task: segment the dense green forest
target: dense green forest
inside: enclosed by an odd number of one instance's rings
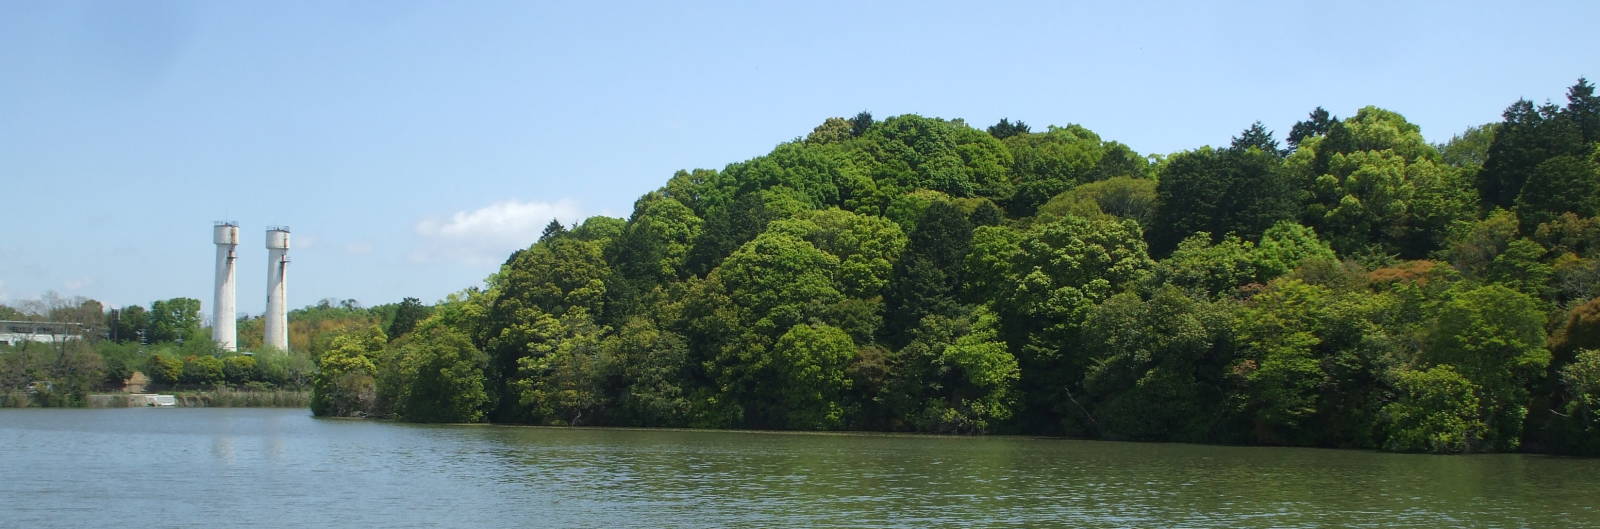
[[[1401,114],[1371,106],[1341,119],[1320,108],[1292,127],[1283,146],[1258,122],[1226,145],[1148,156],[1075,125],[1040,130],[1006,119],[983,131],[965,123],[917,116],[832,118],[769,154],[715,170],[681,171],[637,201],[630,219],[595,217],[569,228],[555,222],[478,287],[443,301],[411,331],[397,336],[374,325],[333,339],[319,359],[313,408],[317,414],[368,414],[417,421],[1039,434],[1115,439],[1373,448],[1400,451],[1455,452],[1527,450],[1595,454],[1600,446],[1600,97],[1580,78],[1563,105],[1517,101],[1502,119],[1432,145]]]
[[[1370,106],[1342,119],[1318,108],[1290,128],[1284,145],[1260,122],[1247,127],[1227,145],[1149,156],[1076,125],[1038,130],[1008,118],[982,131],[963,122],[915,116],[833,118],[765,155],[716,170],[681,171],[637,201],[629,219],[594,217],[570,227],[555,222],[484,281],[428,308],[413,300],[376,309],[324,304],[290,314],[293,353],[316,362],[309,375],[315,414],[392,417],[412,421],[1065,435],[1105,439],[1343,447],[1432,452],[1532,451],[1600,455],[1600,96],[1581,78],[1562,104],[1516,101],[1494,122],[1433,145],[1399,113]],[[245,319],[240,338],[260,335]]]

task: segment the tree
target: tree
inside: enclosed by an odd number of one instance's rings
[[[431,321],[419,326],[415,332],[400,340],[386,358],[385,368],[398,370],[391,387],[385,388],[396,416],[404,420],[418,422],[479,422],[484,416],[484,408],[488,401],[483,373],[488,361],[487,355],[477,349],[464,333]]]
[[[881,295],[889,280],[892,270],[908,240],[898,225],[883,217],[863,215],[832,208],[802,213],[789,219],[775,221],[769,225],[768,232],[788,234],[811,243],[817,248],[839,259],[838,290],[848,297],[867,298]]]
[[[1534,233],[1539,225],[1555,220],[1563,213],[1573,213],[1580,217],[1589,217],[1600,215],[1600,166],[1588,157],[1563,155],[1550,158],[1538,164],[1527,178],[1516,198],[1515,207],[1524,233]]]
[[[418,323],[428,316],[429,310],[418,298],[406,297],[397,306],[391,322],[386,331],[387,336],[396,339],[412,331]]]
[[[1344,122],[1336,122],[1327,135],[1304,142],[1285,162],[1286,171],[1307,187],[1301,220],[1331,242],[1334,249],[1343,254],[1384,255],[1398,254],[1404,258],[1420,258],[1437,248],[1447,227],[1460,220],[1469,219],[1476,210],[1468,182],[1461,177],[1461,170],[1440,163],[1440,154],[1422,138],[1419,128],[1397,113],[1368,106]]]
[[[893,415],[909,421],[911,426],[920,431],[943,433],[983,433],[1014,416],[1016,404],[1016,385],[1021,373],[1017,361],[999,338],[999,319],[990,311],[980,308],[973,312],[956,316],[933,315],[923,319],[911,343],[893,356],[889,396],[885,400]]]
[[[1570,116],[1564,116],[1558,107],[1548,104],[1536,107],[1531,101],[1519,100],[1506,109],[1477,180],[1478,188],[1484,202],[1493,207],[1511,207],[1521,192],[1527,178],[1539,165],[1552,158],[1565,155],[1580,156],[1587,151],[1592,143],[1585,143],[1583,132]]]
[[[858,137],[864,135],[874,123],[873,115],[864,109],[849,120],[851,127],[851,134]]]
[[[153,302],[149,313],[147,339],[152,343],[181,341],[200,329],[200,301],[192,298],[173,298],[166,300]]]
[[[1563,389],[1569,397],[1563,406],[1565,427],[1562,450],[1568,453],[1591,455],[1600,453],[1600,349],[1587,349],[1578,352],[1572,361],[1560,370],[1559,379]]]
[[[1196,232],[1208,232],[1215,239],[1231,233],[1247,239],[1254,239],[1274,223],[1293,217],[1296,187],[1281,170],[1277,155],[1255,150],[1243,151],[1202,149],[1173,156],[1164,168],[1156,189],[1159,205],[1149,238],[1153,254],[1164,255],[1176,247],[1179,242]]]
[[[1030,127],[1021,121],[1011,122],[1006,118],[1002,118],[999,122],[987,129],[987,132],[998,139],[1002,139],[1021,134],[1026,134],[1030,132]]]
[[[543,230],[538,240],[543,241],[562,235],[567,231],[565,227],[558,220],[553,218]]]
[[[884,297],[885,309],[883,337],[893,347],[903,347],[910,339],[909,333],[924,316],[931,314],[951,314],[958,306],[958,289],[961,284],[960,265],[969,248],[973,227],[963,214],[953,206],[942,202],[935,202],[926,209],[909,237],[908,250],[902,253],[888,282]]]
[[[1232,317],[1224,306],[1191,299],[1175,288],[1164,288],[1147,301],[1132,293],[1117,294],[1092,310],[1084,327],[1082,348],[1091,358],[1084,376],[1079,420],[1100,436],[1109,439],[1210,441],[1213,429],[1222,418],[1223,369],[1230,359],[1229,329]]]
[[[1105,215],[1131,219],[1147,230],[1153,225],[1158,206],[1157,183],[1154,179],[1121,176],[1077,186],[1053,197],[1038,209],[1036,221],[1045,222],[1068,215],[1074,215],[1087,218]]]
[[[388,340],[377,326],[373,325],[366,329],[341,335],[333,340],[331,349],[317,359],[317,371],[312,380],[311,410],[315,416],[364,416],[374,412],[378,397],[376,380],[377,368],[375,361],[384,348]]]
[[[1440,365],[1421,371],[1401,370],[1396,377],[1396,388],[1400,398],[1382,408],[1387,436],[1383,446],[1384,450],[1408,452],[1457,453],[1477,450],[1487,428],[1480,414],[1479,388],[1448,365]]]
[[[1337,117],[1332,116],[1322,107],[1318,106],[1309,114],[1307,119],[1296,123],[1292,128],[1286,139],[1291,151],[1295,150],[1306,139],[1317,136],[1327,134],[1333,124],[1339,121]]]
[[[622,425],[679,427],[688,425],[696,410],[693,382],[697,372],[691,364],[687,342],[681,335],[661,328],[653,321],[643,316],[634,316],[624,323],[618,331],[606,339],[602,346],[600,363],[618,371],[625,385],[616,396],[613,417]]]
[[[1544,312],[1534,298],[1500,285],[1492,284],[1456,293],[1442,304],[1422,357],[1427,366],[1448,364],[1479,389],[1480,415],[1487,427],[1483,445],[1496,450],[1513,450],[1519,445],[1529,396],[1526,384],[1550,363],[1550,353],[1544,346]]]
[[[802,324],[793,326],[779,338],[772,349],[771,369],[773,377],[770,384],[763,386],[772,399],[761,404],[772,408],[766,413],[783,417],[778,424],[786,428],[805,429],[831,429],[843,425],[845,411],[841,405],[845,393],[850,387],[850,379],[846,377],[845,370],[855,353],[855,345],[847,334],[835,327],[819,324]]]
[[[506,387],[515,376],[518,360],[531,354],[531,347],[544,336],[540,324],[577,309],[591,315],[603,311],[607,289],[605,281],[612,273],[607,266],[603,252],[608,239],[582,240],[579,228],[571,237],[561,237],[538,243],[514,255],[502,269],[487,281],[490,287],[486,297],[486,308],[476,341],[491,358],[486,373],[488,380],[487,392],[493,403],[490,416],[493,420],[508,421],[528,418],[516,415],[521,411],[515,392]]]
[[[141,305],[131,305],[118,309],[114,309],[107,314],[110,338],[120,343],[132,342],[137,343],[147,338],[148,313]]]
[[[1232,138],[1230,149],[1234,151],[1244,152],[1253,147],[1265,153],[1281,157],[1283,154],[1280,150],[1277,142],[1272,135],[1272,131],[1268,130],[1260,121],[1256,121],[1238,136]]]
[[[1071,125],[1064,127],[1052,127],[1044,133],[1017,135],[1006,138],[1004,143],[1013,156],[1010,171],[1017,181],[1016,192],[1009,198],[1007,209],[1014,216],[1032,215],[1037,207],[1053,197],[1078,185],[1114,176],[1139,176],[1142,171],[1142,159],[1127,169],[1136,174],[1106,174],[1118,171],[1108,167],[1126,160],[1123,156],[1111,155],[1113,146],[1088,129],[1077,125]],[[1132,153],[1124,145],[1115,144],[1119,154]],[[1101,171],[1104,160],[1106,167]]]

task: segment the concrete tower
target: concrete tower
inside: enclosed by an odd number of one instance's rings
[[[236,248],[238,243],[238,223],[230,221],[214,222],[214,243],[217,248],[213,308],[213,339],[224,351],[237,351],[235,279]]]
[[[290,244],[289,227],[270,227],[266,233],[266,247],[269,252],[268,264],[267,301],[264,323],[265,333],[264,342],[266,346],[284,350],[288,350],[288,335],[286,297],[286,268],[289,261],[287,254]]]

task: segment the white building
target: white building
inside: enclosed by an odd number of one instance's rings
[[[60,343],[72,340],[78,340],[83,338],[83,326],[77,323],[53,322],[14,321],[0,320],[0,345],[12,346],[26,342]]]

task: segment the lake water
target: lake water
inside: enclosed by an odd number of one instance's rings
[[[988,438],[477,426],[432,426],[313,418],[304,410],[273,409],[0,410],[0,527],[641,527],[1302,527],[1600,527],[1600,460],[1514,455],[1431,456],[1331,450],[1097,442],[1007,437]]]

